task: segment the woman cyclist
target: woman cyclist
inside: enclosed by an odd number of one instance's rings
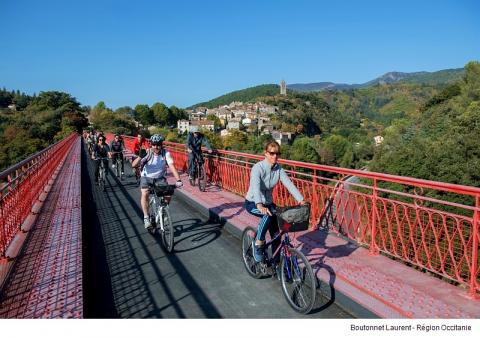
[[[264,257],[263,247],[267,230],[268,230],[272,239],[278,230],[275,214],[275,210],[276,206],[273,202],[272,193],[275,186],[281,181],[286,188],[301,205],[305,204],[304,198],[291,181],[284,170],[277,162],[280,155],[280,146],[276,141],[272,140],[265,143],[265,159],[257,163],[252,167],[250,181],[249,189],[245,197],[245,207],[248,212],[253,215],[261,218],[258,228],[255,242],[253,244],[253,256],[256,262],[262,262]],[[278,243],[272,243],[272,251],[274,252]]]
[[[101,157],[104,164],[105,169],[109,168],[108,167],[108,156],[110,152],[110,147],[106,144],[106,140],[104,135],[100,134],[98,137],[98,143],[94,145],[93,150],[92,159],[94,160]],[[95,166],[95,181],[98,185],[98,180],[100,164],[100,161],[96,161]],[[105,175],[107,175],[109,170],[105,170]]]

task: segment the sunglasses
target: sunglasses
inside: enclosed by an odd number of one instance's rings
[[[266,152],[272,156],[276,156],[275,155],[279,156],[282,154],[279,152],[272,152],[268,151]]]
[[[160,147],[163,145],[160,143],[156,143],[151,145],[154,146]]]

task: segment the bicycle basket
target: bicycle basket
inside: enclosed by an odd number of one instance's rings
[[[155,182],[153,187],[156,195],[160,197],[161,196],[170,196],[174,194],[174,185],[170,185],[166,184],[163,182]]]
[[[277,214],[278,224],[280,229],[285,232],[296,232],[303,231],[307,230],[309,226],[310,210],[310,205],[308,202],[307,204],[300,206],[287,207],[277,208]]]

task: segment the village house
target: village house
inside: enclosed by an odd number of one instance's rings
[[[274,140],[280,144],[280,145],[284,144],[288,144],[291,142],[292,138],[292,133],[285,133],[278,131],[273,131],[271,134]]]
[[[190,122],[189,131],[192,126],[199,126],[197,127],[201,130],[207,130],[214,131],[215,127],[214,126],[214,121],[210,120],[199,120],[195,121],[192,121]]]
[[[177,123],[177,128],[178,134],[183,134],[189,130],[190,121],[186,120],[178,120]]]

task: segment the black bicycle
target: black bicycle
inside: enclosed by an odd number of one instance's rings
[[[147,229],[150,234],[155,235],[158,229],[161,235],[162,243],[167,251],[168,252],[172,252],[174,244],[174,231],[169,209],[169,204],[171,197],[174,193],[175,185],[171,185],[165,184],[163,180],[161,181],[154,180],[149,189],[149,214],[151,226]]]
[[[104,192],[106,191],[106,170],[107,170],[104,164],[106,161],[108,164],[108,158],[96,158],[95,160],[100,162],[99,166],[98,181],[99,188]]]
[[[118,177],[122,180],[123,180],[122,169],[122,159],[120,155],[121,154],[123,154],[123,152],[112,152],[112,157],[115,157],[115,160],[112,159],[113,166],[114,164],[115,166],[115,171],[116,177]]]
[[[135,167],[132,166],[132,171],[135,177],[136,183],[137,187],[138,186],[140,185],[141,171],[140,165],[138,165]],[[146,156],[147,152],[145,149],[140,149],[139,156],[142,158]],[[132,164],[136,157],[135,158],[135,154],[133,158],[132,156],[131,163],[132,161]]]
[[[317,282],[310,263],[303,253],[292,246],[288,233],[291,232],[302,231],[308,229],[308,221],[294,222],[289,222],[279,216],[280,212],[276,212],[276,216],[281,231],[272,239],[264,244],[265,260],[261,262],[256,262],[253,256],[252,245],[256,237],[256,229],[250,226],[245,229],[242,234],[242,253],[244,265],[248,273],[253,277],[258,279],[264,276],[274,275],[279,275],[282,287],[282,291],[289,305],[297,312],[305,314],[309,313],[313,307],[315,303]],[[268,248],[280,238],[280,244],[270,257],[268,254]],[[283,212],[294,208],[284,208]]]
[[[204,167],[204,161],[203,156],[201,153],[193,152],[192,153],[194,157],[193,162],[193,169],[190,173],[189,181],[192,186],[198,185],[200,191],[204,192],[206,189],[206,173]]]

